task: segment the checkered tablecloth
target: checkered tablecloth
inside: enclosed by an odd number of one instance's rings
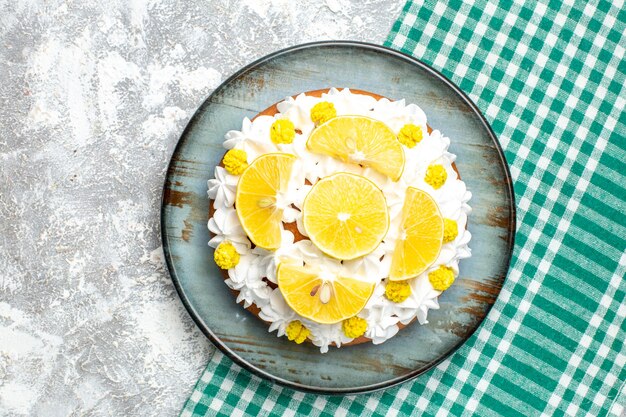
[[[544,416],[561,415],[619,416],[625,408],[626,318],[626,141],[625,84],[626,9],[623,2],[570,1],[508,2],[480,1],[473,3],[459,1],[408,1],[385,44],[421,59],[439,70],[463,89],[485,114],[504,147],[515,184],[519,228],[510,272],[496,304],[477,333],[454,355],[423,376],[392,389],[367,395],[328,397],[299,393],[261,380],[238,367],[217,351],[183,409],[182,416],[219,415],[357,415],[364,416],[417,415]]]

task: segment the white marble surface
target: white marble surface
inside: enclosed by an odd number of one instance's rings
[[[212,89],[238,68],[272,51],[295,44],[322,39],[354,39],[382,44],[404,1],[374,0],[355,1],[231,0],[153,0],[66,1],[54,0],[0,0],[0,416],[92,416],[177,415],[204,366],[212,347],[191,321],[177,296],[164,266],[158,225],[160,197],[166,165],[178,137],[191,115]]]

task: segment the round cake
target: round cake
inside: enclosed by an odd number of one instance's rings
[[[439,309],[438,296],[450,286],[458,275],[459,261],[470,256],[469,242],[472,237],[466,227],[471,195],[456,171],[454,155],[448,152],[450,140],[439,131],[430,129],[424,113],[417,105],[388,99],[365,91],[331,88],[291,96],[262,112],[253,119],[244,118],[241,130],[226,132],[224,144],[227,151],[208,184],[210,211],[209,227],[215,262],[223,270],[226,285],[231,289],[238,302],[269,325],[269,330],[296,343],[311,342],[324,353],[332,346],[338,347],[366,342],[383,343],[415,319],[421,324],[427,323],[428,309]]]

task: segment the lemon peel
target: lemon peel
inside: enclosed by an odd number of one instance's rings
[[[248,166],[247,159],[247,154],[245,151],[237,149],[231,149],[224,155],[223,162],[225,169],[230,173],[234,175],[241,175],[245,170]]]
[[[343,321],[342,324],[342,329],[345,335],[350,338],[357,338],[363,335],[367,328],[367,322],[365,319],[355,316],[350,318]]]
[[[285,331],[288,340],[293,341],[297,344],[300,344],[304,342],[310,334],[310,330],[303,325],[301,321],[296,320],[289,323],[286,328]]]
[[[279,119],[272,124],[270,128],[270,138],[273,143],[278,144],[288,144],[292,143],[296,136],[295,127],[293,123],[288,119]]]
[[[451,219],[444,218],[444,230],[443,243],[447,243],[455,240],[458,235],[458,226],[457,222]]]
[[[401,281],[388,281],[385,288],[385,296],[391,301],[396,303],[400,303],[404,301],[411,295],[412,291],[410,286],[407,280]]]
[[[333,103],[324,101],[313,106],[310,112],[310,116],[312,121],[317,125],[322,124],[331,119],[337,116],[337,113]]]
[[[421,126],[419,126],[412,124],[405,124],[401,129],[398,135],[398,141],[408,148],[412,148],[423,139],[423,134]]]
[[[445,182],[447,178],[447,173],[443,165],[439,164],[434,164],[428,166],[424,180],[427,184],[431,185],[435,189],[439,189]]]
[[[214,258],[216,265],[222,269],[229,269],[233,268],[238,264],[240,260],[240,256],[235,247],[229,242],[224,241],[217,247],[214,253]]]
[[[445,266],[440,266],[439,268],[429,273],[428,276],[430,282],[435,290],[440,291],[444,291],[450,287],[455,280],[454,273],[453,269],[449,267]]]

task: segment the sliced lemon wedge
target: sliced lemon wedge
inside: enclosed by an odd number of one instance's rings
[[[347,277],[334,276],[330,274],[321,272],[313,268],[285,263],[280,263],[277,270],[277,278],[278,286],[288,305],[301,316],[322,324],[338,323],[359,313],[365,306],[373,292],[375,284]]]
[[[444,221],[437,204],[428,193],[413,187],[408,187],[403,208],[400,235],[393,254],[389,276],[390,280],[403,280],[415,277],[432,265],[439,255],[443,243]]]
[[[364,116],[339,116],[331,119],[314,130],[307,141],[307,148],[315,153],[328,155],[343,161],[370,167],[396,181],[400,178],[404,170],[405,158],[403,149],[394,132],[383,122]]]
[[[303,221],[304,227],[311,241],[323,252],[337,259],[348,260],[363,256],[373,251],[379,244],[384,237],[389,227],[389,216],[385,198],[381,190],[371,181],[361,176],[348,173],[337,173],[319,180],[312,188],[305,199],[303,206]]]
[[[270,250],[274,250],[280,247],[281,241],[281,229],[280,225],[284,208],[280,203],[280,194],[286,192],[293,165],[296,159],[294,155],[283,153],[269,153],[261,156],[254,160],[243,173],[238,183],[235,203],[236,209],[241,225],[252,242],[259,247]]]

